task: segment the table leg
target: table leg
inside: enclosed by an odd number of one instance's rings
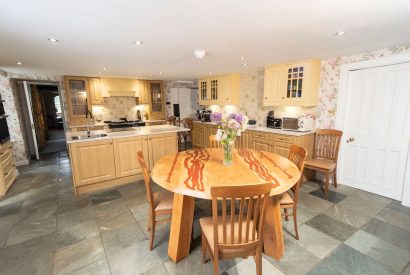
[[[194,197],[187,196],[180,194],[175,193],[174,198],[171,225],[168,252],[169,257],[175,262],[177,262],[183,259],[189,255],[192,229],[193,219],[194,215],[195,201]]]
[[[273,196],[268,202],[266,211],[264,229],[263,233],[263,237],[264,253],[278,260],[283,256],[284,252],[284,242],[282,226],[281,214],[281,210],[279,200],[279,196]]]

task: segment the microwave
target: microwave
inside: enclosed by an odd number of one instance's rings
[[[282,126],[284,130],[295,131],[302,132],[306,132],[314,130],[315,126],[315,120],[313,117],[307,116],[302,116],[298,118],[294,118],[284,117]]]

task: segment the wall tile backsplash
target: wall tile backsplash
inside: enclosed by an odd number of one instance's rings
[[[133,119],[137,119],[137,110],[141,110],[142,116],[148,105],[136,105],[136,99],[133,97],[109,97],[104,99],[104,105],[93,105],[93,113],[96,119],[101,117],[102,121],[107,120],[117,120],[121,118],[125,117],[130,120]]]

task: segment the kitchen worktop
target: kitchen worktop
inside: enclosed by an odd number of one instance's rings
[[[254,131],[267,132],[275,134],[287,135],[292,136],[302,136],[315,133],[315,131],[301,132],[291,130],[287,130],[270,128],[265,126],[253,125],[247,125],[247,129],[245,130]],[[209,125],[217,125],[216,123],[212,122],[206,122],[198,121],[194,121],[194,123],[197,123]]]
[[[187,128],[180,127],[168,125],[156,125],[154,126],[132,127],[131,126],[132,130],[128,131],[113,131],[108,129],[106,130],[99,130],[91,131],[91,134],[104,134],[108,135],[104,137],[89,138],[78,140],[73,140],[72,137],[75,136],[83,136],[87,135],[87,131],[71,132],[66,132],[66,139],[67,143],[72,143],[93,141],[104,140],[116,138],[128,137],[141,136],[145,136],[158,134],[188,131],[190,130]]]
[[[160,120],[143,120],[143,122],[148,123],[155,123],[166,122],[166,120],[158,119]],[[80,128],[87,127],[86,123],[81,125],[69,125],[68,129],[69,128]],[[93,124],[93,127],[104,126],[108,126],[108,124],[103,122],[98,122]]]

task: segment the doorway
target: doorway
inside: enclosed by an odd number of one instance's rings
[[[18,82],[18,86],[20,92],[26,129],[28,136],[31,157],[38,159],[54,154],[66,151],[66,144],[64,126],[64,118],[62,101],[60,88],[58,83],[50,82],[37,82],[23,80]]]
[[[408,172],[406,168],[408,159],[410,138],[410,62],[402,62],[386,64],[373,64],[367,61],[362,68],[359,63],[355,69],[353,64],[342,71],[340,93],[338,101],[338,110],[336,126],[344,131],[344,138],[342,139],[339,172],[341,183],[373,193],[402,201],[404,186],[409,183]]]

